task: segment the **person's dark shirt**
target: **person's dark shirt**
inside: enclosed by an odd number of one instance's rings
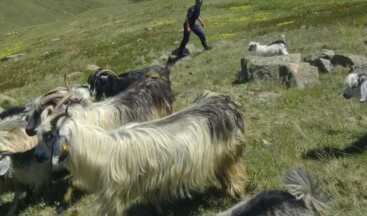
[[[197,9],[197,8],[195,5],[191,7],[188,10],[187,14],[187,18],[189,22],[190,27],[191,26],[194,25],[197,19],[199,18],[200,14],[200,9]]]

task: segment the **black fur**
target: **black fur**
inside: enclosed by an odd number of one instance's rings
[[[259,193],[254,197],[250,200],[248,202],[245,208],[238,208],[232,211],[232,216],[249,216],[264,215],[269,212],[273,212],[275,209],[282,208],[283,203],[287,203],[294,208],[306,208],[304,203],[302,201],[298,200],[293,196],[287,192],[276,190],[266,190]]]
[[[268,46],[270,46],[274,44],[282,44],[286,45],[286,42],[283,40],[279,40],[275,41],[267,45]]]
[[[98,70],[88,78],[88,82],[90,86],[90,90],[91,92],[95,91],[96,93],[95,97],[97,101],[100,101],[103,96],[107,97],[111,97],[116,95],[125,90],[132,85],[144,79],[146,73],[152,70],[156,72],[162,77],[169,78],[169,69],[158,65],[154,65],[145,68],[126,72],[122,74],[118,75],[118,77],[112,74],[107,72],[103,72],[103,68]],[[102,79],[101,76],[107,77],[106,79]]]
[[[25,107],[14,106],[14,107],[9,108],[9,109],[4,111],[0,113],[0,119],[4,119],[4,118],[12,116],[21,114],[23,111],[24,113]]]

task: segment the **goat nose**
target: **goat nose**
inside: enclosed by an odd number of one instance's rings
[[[32,136],[36,135],[36,132],[32,129],[26,128],[25,131],[28,136]]]

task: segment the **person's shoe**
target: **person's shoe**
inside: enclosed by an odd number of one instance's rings
[[[207,46],[203,48],[207,51],[208,51],[212,49],[214,47],[210,46]]]
[[[182,58],[188,56],[188,54],[186,53],[178,53],[177,56],[178,58]]]

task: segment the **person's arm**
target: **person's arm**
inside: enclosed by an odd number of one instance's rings
[[[203,28],[205,27],[205,23],[201,17],[198,17],[198,19],[200,23]]]
[[[188,32],[192,31],[191,30],[189,22],[189,18],[187,16],[185,21],[186,31]]]

